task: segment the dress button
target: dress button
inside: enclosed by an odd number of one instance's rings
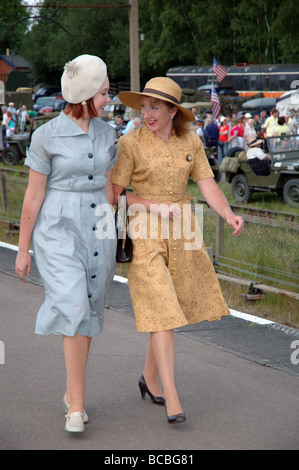
[[[88,178],[89,180],[93,180],[93,175],[89,175]]]
[[[170,182],[169,185],[172,186],[173,184],[173,182]]]
[[[96,275],[94,273],[92,276],[91,274],[91,279],[95,279],[96,277]]]
[[[96,225],[95,227],[94,225],[92,228],[93,231],[96,231],[97,229]]]
[[[91,203],[90,206],[91,208],[95,208],[96,206],[96,204],[95,203]]]
[[[96,250],[94,253],[94,256],[98,256],[98,252]]]
[[[93,296],[90,294],[88,294],[88,298],[91,298]]]
[[[169,194],[172,195],[173,193],[173,191],[170,191]]]
[[[93,158],[93,154],[91,153],[89,153],[88,156],[88,158]]]

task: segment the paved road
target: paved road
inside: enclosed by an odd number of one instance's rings
[[[25,285],[14,276],[14,251],[0,247],[0,344],[5,350],[4,365],[0,355],[0,449],[15,450],[37,449],[42,450],[102,450],[101,458],[116,459],[118,455],[133,456],[136,451],[196,451],[204,449],[299,449],[299,399],[298,388],[299,331],[273,323],[259,324],[254,319],[244,320],[232,315],[220,321],[181,328],[175,333],[176,353],[176,380],[187,420],[184,424],[172,426],[167,423],[164,409],[141,399],[137,383],[143,367],[148,335],[137,334],[127,284],[115,281],[112,286],[105,313],[104,333],[93,340],[86,379],[86,407],[91,419],[83,435],[72,436],[65,432],[62,399],[65,389],[65,373],[61,337],[42,337],[34,334],[35,317],[44,296],[37,270],[33,267],[31,282]]]

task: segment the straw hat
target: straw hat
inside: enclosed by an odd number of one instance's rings
[[[155,77],[147,82],[143,91],[144,92],[135,92],[125,91],[119,93],[119,98],[122,103],[134,109],[141,110],[142,97],[146,96],[158,99],[169,102],[175,106],[187,117],[190,122],[195,120],[194,114],[179,104],[182,96],[182,91],[178,84],[171,79],[166,77]]]
[[[253,147],[259,145],[263,142],[262,139],[252,138],[254,139],[252,139],[248,142],[248,146],[251,147]]]
[[[81,103],[95,96],[102,86],[107,76],[107,71],[106,64],[99,57],[86,54],[84,54],[65,64],[64,68],[64,72],[61,78],[62,97],[68,102],[74,104]]]

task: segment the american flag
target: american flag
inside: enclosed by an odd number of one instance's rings
[[[214,56],[213,61],[213,70],[217,77],[218,84],[219,83],[224,79],[227,74],[227,72],[225,68],[221,65],[218,62]]]
[[[215,119],[219,116],[221,109],[221,107],[217,93],[214,86],[212,84],[211,95],[212,113]]]

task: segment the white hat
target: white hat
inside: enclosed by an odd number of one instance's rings
[[[105,63],[99,57],[86,54],[84,54],[65,64],[64,68],[64,72],[61,78],[62,97],[68,102],[74,104],[81,103],[95,96],[102,86],[107,76],[107,68]]]
[[[220,118],[220,123],[221,123],[225,120],[227,119],[223,116],[221,117]]]
[[[251,118],[252,116],[250,113],[246,113],[245,116],[245,118]]]

